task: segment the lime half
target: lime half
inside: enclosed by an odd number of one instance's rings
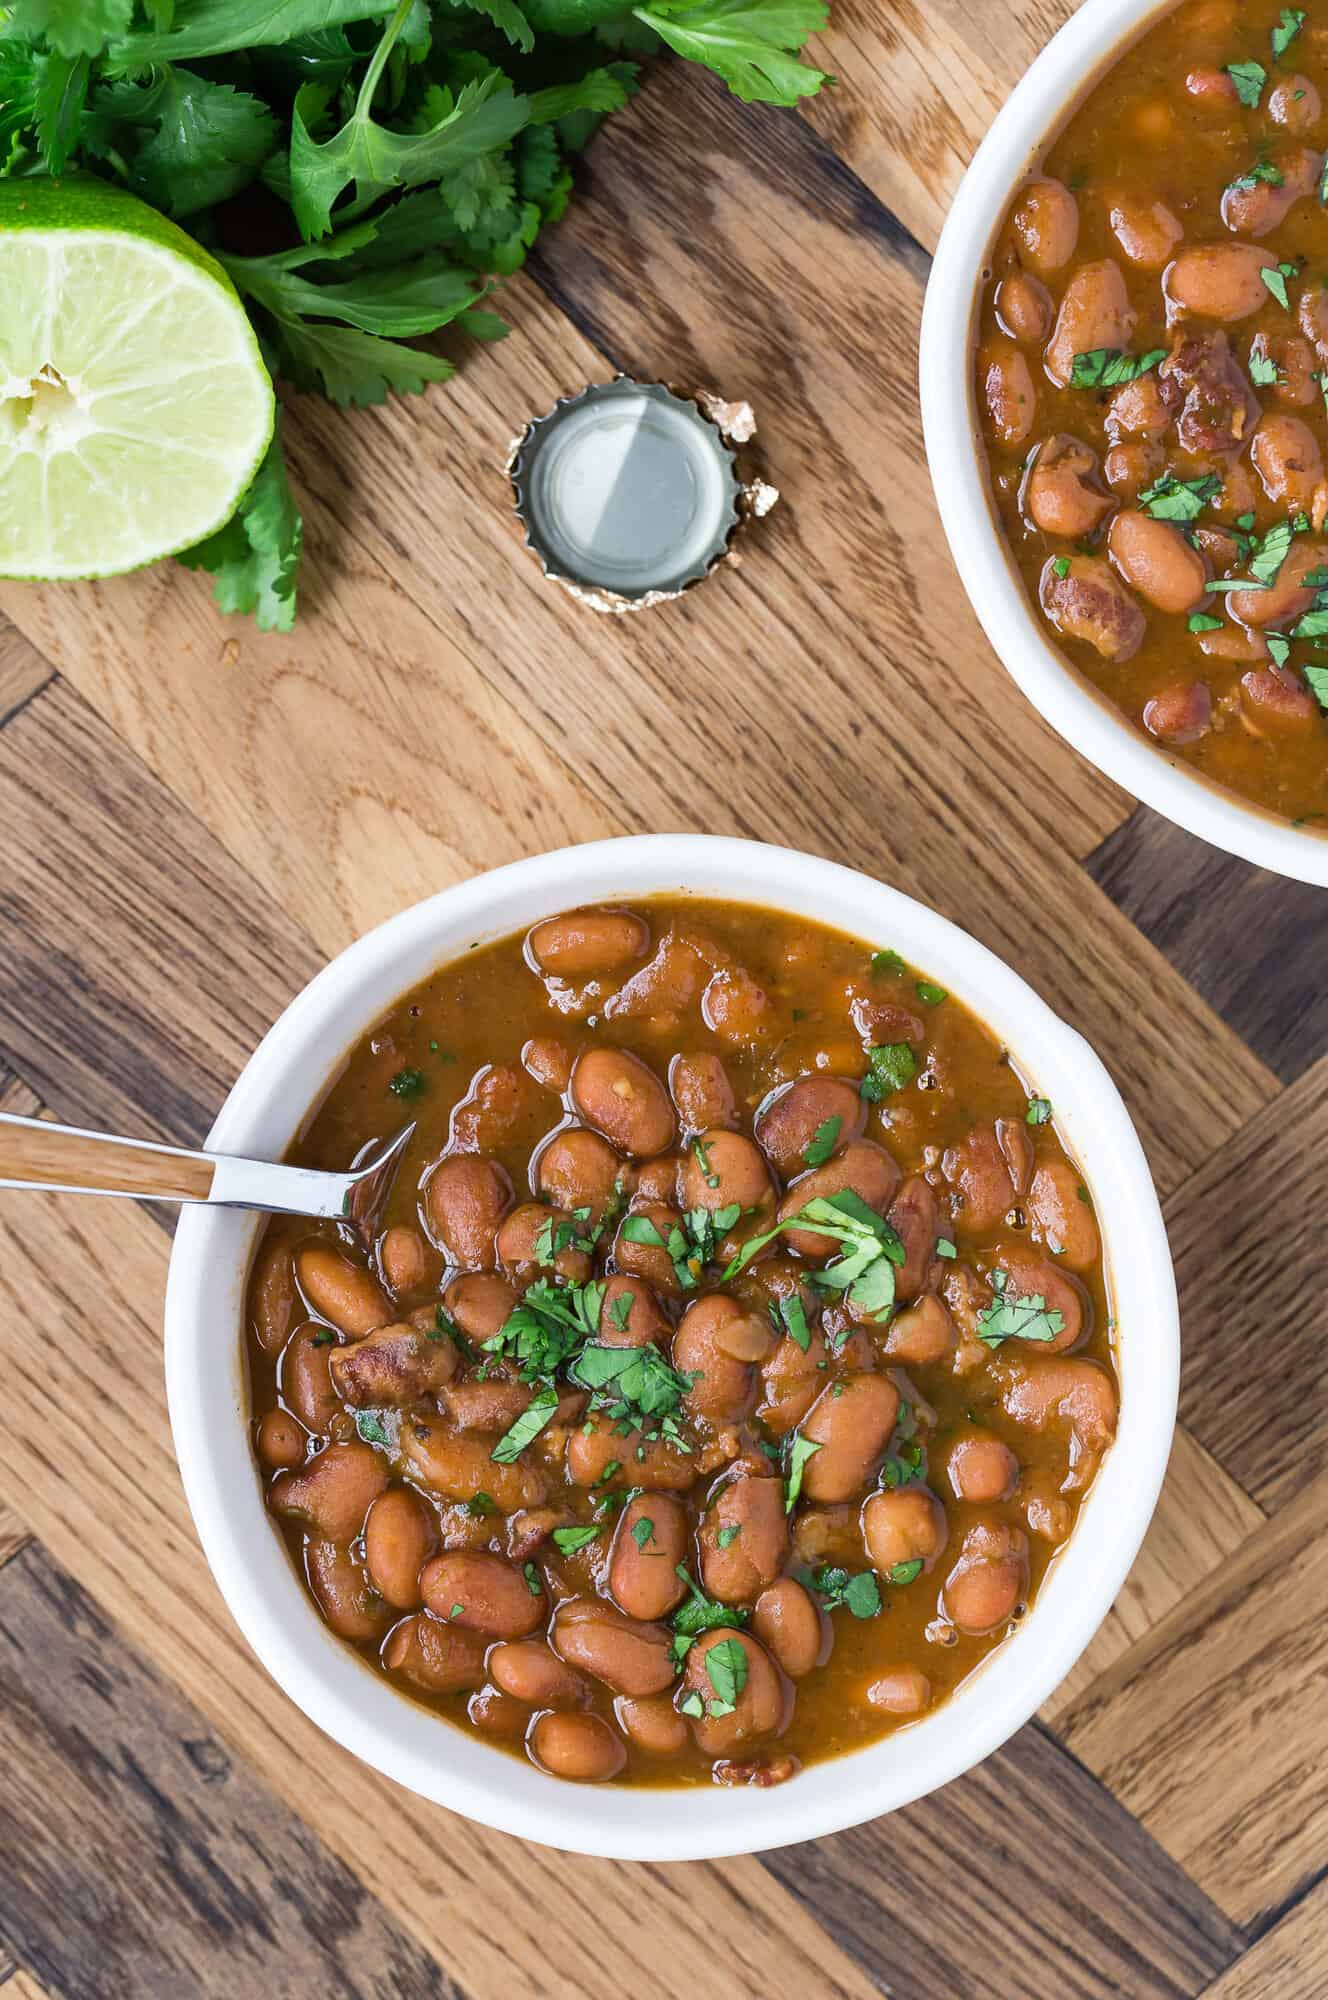
[[[251,325],[233,286],[216,262],[180,229],[138,199],[90,178],[0,180],[0,575],[44,580],[120,573],[189,547],[218,529],[234,512],[264,456],[274,425],[274,393]]]

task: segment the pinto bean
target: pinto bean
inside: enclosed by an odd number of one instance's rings
[[[609,1139],[619,1151],[640,1159],[663,1152],[674,1142],[675,1122],[671,1102],[660,1080],[641,1059],[624,1049],[602,1046],[589,1049],[579,1056],[569,1085],[573,1107],[585,1123]]]
[[[805,1351],[791,1336],[786,1336],[766,1362],[762,1371],[763,1393],[759,1414],[765,1429],[775,1436],[783,1436],[801,1421],[825,1383],[826,1346],[820,1331],[811,1331],[809,1346]]]
[[[582,1246],[587,1242],[588,1217],[580,1221],[567,1211],[532,1202],[519,1205],[507,1215],[498,1228],[495,1245],[498,1261],[520,1284],[528,1283],[540,1273],[551,1271],[573,1283],[584,1283],[593,1269],[592,1255]]]
[[[993,1433],[975,1427],[966,1430],[950,1445],[946,1459],[946,1474],[955,1497],[964,1503],[993,1504],[1009,1499],[1019,1478],[1019,1463],[1007,1444]]]
[[[592,1714],[550,1712],[536,1717],[528,1741],[533,1760],[555,1778],[579,1782],[604,1782],[618,1775],[626,1764],[626,1748],[615,1730],[600,1716]]]
[[[498,1333],[516,1307],[520,1296],[508,1277],[495,1273],[481,1272],[464,1274],[453,1279],[443,1294],[443,1306],[467,1341],[480,1346]]]
[[[1277,256],[1251,242],[1227,242],[1195,246],[1181,251],[1163,273],[1163,286],[1168,323],[1195,318],[1231,323],[1253,315],[1266,305],[1270,295],[1260,273],[1276,268]]]
[[[425,1284],[436,1271],[437,1259],[417,1228],[407,1225],[397,1225],[387,1230],[379,1241],[377,1252],[379,1267],[385,1282],[392,1292],[398,1295],[418,1289]]]
[[[413,1415],[401,1425],[399,1450],[406,1473],[419,1484],[451,1501],[466,1502],[485,1492],[501,1512],[511,1514],[522,1508],[543,1505],[547,1497],[547,1481],[533,1468],[520,1461],[505,1465],[491,1459],[491,1439],[459,1433],[443,1421]]]
[[[459,1432],[503,1433],[528,1408],[534,1393],[531,1387],[518,1381],[491,1376],[454,1384],[445,1390],[443,1397],[449,1417]],[[551,1422],[574,1422],[584,1410],[586,1398],[583,1392],[563,1390]]]
[[[1138,604],[1102,558],[1073,556],[1048,559],[1039,581],[1039,601],[1049,621],[1061,635],[1089,643],[1103,657],[1120,663],[1134,655],[1143,639],[1147,621]]]
[[[689,1738],[686,1720],[678,1714],[668,1694],[642,1698],[619,1697],[615,1704],[615,1712],[620,1725],[636,1749],[649,1756],[670,1757],[679,1755],[687,1745]]]
[[[262,1351],[269,1355],[278,1351],[287,1339],[297,1305],[294,1265],[290,1247],[281,1240],[268,1238],[260,1247],[249,1292],[252,1314],[252,1329]]]
[[[868,995],[859,995],[852,1000],[850,1011],[854,1027],[865,1047],[906,1041],[915,1048],[927,1041],[927,1027],[919,1015],[895,1002],[878,1000]]]
[[[673,1366],[681,1373],[697,1376],[682,1399],[687,1411],[712,1423],[738,1422],[752,1413],[757,1402],[757,1381],[754,1361],[763,1360],[775,1344],[775,1334],[769,1322],[746,1312],[736,1300],[723,1293],[712,1293],[694,1303],[686,1310],[673,1341]]]
[[[561,1097],[569,1086],[575,1054],[566,1044],[555,1037],[537,1036],[529,1039],[522,1048],[521,1061],[528,1074],[546,1089]]]
[[[1157,609],[1170,614],[1184,614],[1195,608],[1207,594],[1208,576],[1206,562],[1175,525],[1137,510],[1121,510],[1112,521],[1107,537],[1110,557],[1127,583]]]
[[[1307,76],[1294,74],[1272,86],[1265,102],[1266,115],[1276,124],[1291,133],[1302,134],[1311,130],[1319,121],[1322,111],[1320,93]]]
[[[1118,1411],[1116,1390],[1107,1372],[1092,1361],[1074,1358],[1050,1358],[1012,1363],[1013,1377],[1002,1395],[1002,1407],[1011,1419],[1039,1433],[1051,1427],[1066,1431],[1069,1443],[1069,1466],[1063,1492],[1086,1487],[1115,1435]]]
[[[678,1210],[658,1202],[648,1200],[638,1204],[620,1226],[614,1243],[613,1260],[618,1272],[647,1282],[657,1295],[674,1300],[682,1298],[683,1289],[666,1246],[674,1229],[681,1227],[682,1218]],[[628,1232],[628,1222],[639,1228],[648,1222],[658,1241],[637,1240]]]
[[[310,1588],[328,1625],[342,1637],[359,1643],[380,1641],[392,1619],[389,1607],[368,1581],[344,1544],[332,1540],[310,1539],[305,1550],[305,1566]]]
[[[1161,742],[1178,745],[1196,741],[1210,731],[1212,718],[1212,693],[1204,681],[1192,681],[1164,689],[1145,703],[1142,715],[1143,727]]]
[[[485,1064],[475,1073],[465,1098],[453,1108],[449,1129],[448,1154],[486,1154],[503,1145],[537,1109],[538,1102],[523,1071],[504,1065]]]
[[[1024,270],[1010,271],[1000,282],[995,293],[995,309],[998,321],[1011,339],[1028,344],[1042,344],[1049,334],[1053,318],[1052,299],[1046,287],[1037,277]]]
[[[672,929],[664,936],[654,954],[607,1003],[604,1010],[609,1019],[641,1018],[673,1022],[698,1003],[710,974],[707,965],[691,942]]]
[[[831,1197],[849,1189],[883,1217],[900,1184],[901,1172],[892,1155],[884,1147],[865,1139],[850,1142],[841,1152],[824,1165],[800,1176],[788,1189],[778,1212],[780,1222],[787,1222],[801,1213],[811,1201]],[[787,1246],[808,1260],[823,1261],[839,1252],[839,1243],[810,1226],[786,1231]]]
[[[511,1182],[504,1168],[495,1161],[468,1153],[445,1156],[430,1172],[424,1184],[424,1205],[431,1232],[452,1263],[469,1269],[493,1270],[496,1259],[494,1244],[495,1231],[514,1201]]]
[[[427,1691],[437,1693],[456,1692],[479,1687],[484,1679],[484,1659],[487,1642],[480,1634],[421,1614],[403,1619],[390,1633],[382,1652],[383,1666]]]
[[[1063,183],[1050,177],[1042,177],[1031,182],[1023,190],[1011,214],[1010,226],[1019,245],[1022,262],[1043,277],[1060,269],[1073,257],[1079,235],[1079,212],[1075,197]]]
[[[920,1560],[928,1571],[946,1544],[948,1526],[942,1504],[928,1486],[912,1483],[872,1494],[862,1511],[862,1531],[868,1555],[873,1567],[885,1576],[899,1564]]]
[[[702,994],[702,1017],[716,1035],[734,1048],[765,1042],[775,1033],[777,1026],[776,1011],[767,992],[740,966],[723,966],[712,975]]]
[[[849,1374],[824,1390],[801,1425],[801,1435],[822,1447],[804,1463],[802,1491],[813,1502],[845,1502],[863,1491],[886,1449],[898,1415],[899,1395],[893,1383],[883,1374]]]
[[[1174,420],[1181,448],[1194,453],[1229,453],[1244,445],[1261,412],[1244,369],[1233,353],[1226,333],[1219,327],[1178,333],[1171,352],[1158,368],[1159,392],[1172,412],[1180,405]],[[1218,505],[1236,514],[1254,501],[1252,482],[1244,469],[1227,466]]]
[[[1328,545],[1296,537],[1270,588],[1229,592],[1228,605],[1232,617],[1242,624],[1260,629],[1280,630],[1303,614],[1314,603],[1315,587],[1304,583],[1304,578],[1328,564]]]
[[[644,1162],[637,1168],[634,1193],[639,1202],[654,1201],[674,1207],[678,1198],[678,1180],[682,1159],[679,1153],[672,1151]]]
[[[1185,88],[1188,96],[1204,109],[1225,111],[1239,102],[1234,80],[1225,69],[1205,66],[1189,70],[1185,80]]]
[[[778,1091],[763,1104],[755,1120],[754,1137],[777,1171],[786,1179],[806,1169],[806,1152],[818,1139],[829,1144],[832,1154],[862,1134],[867,1110],[856,1085],[842,1078],[817,1074],[801,1077]]]
[[[547,1619],[549,1607],[542,1583],[535,1589],[536,1573],[525,1574],[501,1556],[480,1552],[445,1552],[431,1558],[420,1573],[419,1584],[425,1606],[436,1618],[483,1634],[490,1639],[512,1640],[526,1637]]]
[[[645,1347],[653,1342],[662,1344],[669,1339],[672,1329],[651,1287],[642,1279],[613,1274],[606,1279],[598,1323],[598,1338],[601,1344],[616,1347]]]
[[[1082,1179],[1071,1163],[1062,1159],[1044,1161],[1035,1171],[1026,1201],[1035,1241],[1043,1243],[1056,1254],[1059,1262],[1076,1272],[1086,1271],[1096,1263],[1100,1253],[1100,1237],[1093,1210],[1085,1198]]]
[[[407,1406],[437,1392],[452,1379],[460,1362],[456,1344],[441,1332],[427,1333],[406,1322],[383,1327],[360,1341],[330,1351],[329,1374],[339,1396],[352,1407]]]
[[[1086,1290],[1074,1273],[1018,1241],[1000,1245],[991,1255],[992,1267],[1006,1272],[1005,1296],[1011,1300],[1041,1295],[1049,1311],[1061,1313],[1063,1328],[1051,1341],[1038,1343],[1040,1353],[1062,1353],[1083,1344],[1093,1330],[1093,1305]]]
[[[647,1439],[638,1431],[621,1432],[599,1412],[592,1412],[583,1425],[579,1425],[567,1441],[566,1474],[572,1485],[613,1491],[632,1486],[648,1491],[686,1491],[696,1478],[695,1461],[663,1437]]]
[[[1136,440],[1112,446],[1103,459],[1103,472],[1105,479],[1119,499],[1133,502],[1145,488],[1155,482],[1165,465],[1165,455],[1161,446],[1149,440]]]
[[[1116,388],[1109,399],[1105,420],[1107,431],[1114,442],[1124,438],[1151,438],[1163,436],[1171,421],[1171,411],[1168,406],[1163,381],[1156,372],[1150,372]]]
[[[364,1527],[365,1560],[369,1577],[380,1595],[398,1610],[415,1610],[421,1605],[420,1573],[436,1545],[431,1513],[419,1496],[409,1489],[397,1486],[384,1493],[371,1505]]]
[[[1111,200],[1109,212],[1111,228],[1123,253],[1132,264],[1144,270],[1161,270],[1173,253],[1184,233],[1182,224],[1170,208],[1160,200],[1133,199],[1124,195],[1118,195]]]
[[[942,1601],[947,1614],[960,1631],[976,1636],[992,1632],[1007,1622],[1027,1593],[1029,1577],[1028,1544],[1023,1532],[995,1519],[976,1523],[965,1533],[959,1557],[943,1585]]]
[[[687,1136],[697,1136],[712,1128],[734,1128],[738,1121],[733,1087],[721,1059],[711,1052],[675,1055],[670,1063],[669,1086],[679,1119]]]
[[[687,1594],[687,1586],[677,1572],[688,1551],[689,1521],[682,1503],[667,1493],[639,1494],[623,1509],[613,1539],[609,1565],[609,1590],[615,1602],[627,1616],[648,1622],[666,1617]]]
[[[934,1292],[929,1292],[896,1314],[888,1325],[884,1350],[888,1358],[909,1367],[929,1366],[942,1359],[955,1344],[955,1330],[946,1307]]]
[[[601,973],[619,972],[645,955],[649,944],[649,929],[644,920],[630,911],[615,909],[588,909],[548,919],[532,928],[527,939],[527,954],[538,970],[560,979],[573,980]]]
[[[905,1665],[884,1671],[872,1681],[866,1691],[866,1700],[873,1707],[895,1714],[915,1714],[923,1712],[931,1702],[931,1685],[926,1675],[917,1667]]]
[[[978,348],[977,365],[985,404],[992,432],[997,441],[1008,448],[1019,447],[1031,434],[1037,417],[1037,393],[1028,361],[1018,346],[1001,338],[988,338]]]
[[[268,1490],[268,1505],[282,1517],[299,1521],[324,1540],[347,1543],[360,1533],[369,1507],[387,1487],[387,1463],[371,1446],[357,1441],[331,1444],[301,1468],[281,1474]]]
[[[782,1480],[754,1473],[723,1480],[711,1498],[697,1532],[704,1588],[710,1596],[730,1605],[750,1602],[777,1578],[788,1556],[789,1535]]]
[[[277,1406],[261,1417],[256,1427],[255,1440],[257,1453],[264,1466],[270,1471],[292,1469],[303,1462],[308,1439],[305,1431],[292,1415]]]
[[[705,1756],[725,1758],[738,1746],[763,1737],[782,1734],[792,1714],[792,1690],[762,1644],[747,1632],[722,1628],[705,1633],[690,1647],[684,1669],[685,1696],[700,1695],[704,1713],[692,1718],[692,1731],[699,1747]],[[716,1684],[705,1664],[715,1646],[727,1643],[738,1646],[746,1657],[746,1676],[729,1713],[711,1713],[721,1705]],[[720,1679],[719,1686],[727,1686],[727,1680]]]
[[[1309,342],[1297,335],[1271,336],[1262,332],[1256,335],[1251,345],[1251,356],[1272,364],[1278,373],[1273,392],[1282,403],[1304,407],[1318,403],[1320,393],[1317,370],[1317,357]]]
[[[923,1290],[935,1253],[935,1246],[939,1233],[939,1207],[935,1190],[922,1175],[912,1175],[904,1180],[885,1218],[904,1245],[905,1262],[895,1270],[895,1297],[902,1304],[912,1300]],[[850,1296],[847,1302],[850,1313],[855,1318],[866,1317]]]
[[[1271,413],[1262,417],[1251,442],[1251,460],[1271,501],[1295,510],[1308,511],[1312,506],[1316,489],[1323,481],[1323,462],[1317,438],[1300,419],[1285,413]]]
[[[1056,434],[1039,446],[1023,482],[1020,502],[1025,514],[1041,532],[1068,539],[1089,537],[1115,505],[1112,494],[1102,484],[1099,459],[1090,446],[1067,434]]]
[[[564,1601],[556,1611],[552,1629],[552,1646],[565,1661],[611,1688],[615,1693],[637,1698],[658,1694],[671,1684],[675,1675],[671,1652],[672,1635],[664,1625],[630,1618],[613,1605],[598,1599],[582,1597]]]
[[[1053,331],[1044,353],[1044,368],[1053,382],[1062,389],[1070,383],[1075,355],[1102,348],[1124,349],[1129,346],[1137,319],[1119,267],[1111,258],[1079,266],[1071,278],[1062,297]]]
[[[600,1134],[583,1127],[570,1127],[557,1131],[540,1151],[535,1168],[539,1192],[544,1200],[569,1212],[586,1206],[590,1211],[590,1228],[597,1227],[620,1198],[620,1189],[626,1179],[624,1161]]]
[[[1249,672],[1241,678],[1242,721],[1249,732],[1257,736],[1275,736],[1289,732],[1306,733],[1317,726],[1320,713],[1318,702],[1287,667]]]
[[[525,1638],[498,1644],[488,1656],[487,1670],[499,1689],[514,1699],[536,1709],[579,1707],[589,1703],[590,1689],[581,1676],[556,1656],[541,1639]]]
[[[714,1127],[692,1141],[680,1170],[680,1195],[684,1207],[714,1210],[737,1203],[744,1211],[760,1208],[770,1200],[772,1192],[769,1170],[759,1147],[744,1135]]]
[[[328,1244],[308,1244],[297,1254],[296,1265],[300,1286],[313,1311],[351,1338],[360,1338],[392,1319],[391,1303],[371,1273]]]
[[[830,1622],[805,1587],[790,1577],[783,1577],[763,1590],[752,1614],[752,1630],[790,1680],[799,1680],[829,1659],[832,1641]]]
[[[1243,174],[1227,186],[1221,198],[1221,215],[1226,226],[1234,232],[1255,237],[1265,236],[1281,224],[1294,204],[1317,189],[1323,163],[1323,154],[1305,146],[1285,151],[1272,163],[1281,176],[1277,183]]]
[[[1015,1200],[1015,1189],[1008,1161],[993,1124],[975,1127],[942,1155],[941,1171],[956,1194],[958,1226],[982,1235],[998,1225]]]
[[[330,1374],[331,1336],[316,1323],[307,1323],[292,1335],[282,1354],[277,1371],[277,1381],[282,1398],[307,1431],[315,1435],[329,1435],[332,1421],[340,1408],[340,1402]]]

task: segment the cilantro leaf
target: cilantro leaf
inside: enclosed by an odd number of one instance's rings
[[[248,186],[275,145],[278,127],[274,113],[258,97],[169,64],[144,84],[122,79],[99,86],[89,102],[84,143],[99,158],[124,161],[129,189],[170,216],[185,218],[227,200]]]
[[[17,0],[7,12],[6,31],[14,37],[31,42],[46,41],[54,52],[63,57],[98,56],[110,38],[126,32],[133,16],[133,0]]]
[[[741,1607],[727,1605],[706,1596],[691,1576],[684,1564],[677,1564],[676,1573],[687,1586],[689,1596],[673,1615],[671,1622],[675,1635],[671,1650],[675,1665],[680,1665],[695,1638],[707,1630],[725,1627],[739,1628],[747,1622],[749,1613]]]
[[[893,1044],[875,1045],[868,1049],[869,1068],[859,1087],[862,1100],[877,1104],[888,1095],[906,1086],[916,1074],[917,1064],[911,1047],[906,1041]]]
[[[490,1452],[491,1461],[501,1464],[512,1464],[551,1421],[558,1402],[558,1390],[550,1383],[537,1390],[530,1403]]]
[[[1324,713],[1328,716],[1328,667],[1310,664],[1303,669],[1305,680]]]
[[[844,1606],[857,1619],[866,1620],[879,1614],[883,1606],[877,1577],[873,1571],[852,1573],[840,1566],[824,1566],[813,1572],[808,1580],[818,1593],[827,1612]]]
[[[723,1639],[713,1644],[705,1654],[706,1674],[714,1693],[714,1700],[708,1704],[711,1716],[732,1713],[737,1700],[747,1683],[749,1666],[746,1650],[737,1639]]]
[[[1306,18],[1305,10],[1284,9],[1281,12],[1279,22],[1271,29],[1271,43],[1274,56],[1280,59],[1301,29]]]
[[[1035,1126],[1048,1123],[1053,1115],[1053,1108],[1050,1099],[1035,1096],[1028,1099],[1026,1114],[1026,1123]]]
[[[1141,356],[1133,356],[1116,349],[1101,348],[1079,353],[1073,356],[1070,386],[1077,388],[1108,387],[1131,382],[1153,369],[1166,357],[1166,349],[1151,350]]]
[[[1221,491],[1222,479],[1215,474],[1188,480],[1179,480],[1168,470],[1153,484],[1140,492],[1138,505],[1155,519],[1184,522],[1195,519]]]
[[[679,4],[679,0],[656,0],[656,4],[632,8],[635,18],[656,31],[678,54],[711,67],[742,101],[760,101],[792,106],[801,98],[815,93],[827,79],[825,74],[798,60],[795,54],[809,36],[825,28],[829,14],[822,0],[698,0],[698,4]]]
[[[1230,76],[1235,87],[1239,101],[1248,108],[1257,107],[1267,78],[1267,72],[1261,64],[1253,61],[1225,65],[1225,73]]]
[[[601,1532],[600,1525],[558,1527],[553,1530],[552,1539],[559,1550],[565,1554],[575,1553],[588,1546],[598,1538]]]
[[[380,1415],[373,1410],[358,1410],[355,1414],[355,1426],[361,1440],[368,1443],[389,1446],[392,1441]]]
[[[771,1316],[780,1331],[787,1334],[804,1353],[809,1350],[811,1337],[801,1296],[795,1292],[780,1299],[771,1309]]]
[[[822,1448],[821,1444],[795,1433],[791,1439],[788,1474],[785,1489],[785,1514],[791,1513],[800,1495],[806,1462]]]
[[[36,85],[32,107],[37,138],[44,162],[51,173],[57,175],[63,172],[83,128],[91,68],[87,54],[73,57],[56,52],[45,56],[35,55]]]
[[[352,22],[386,18],[392,11],[393,0],[175,0],[173,23],[165,20],[161,7],[153,30],[122,34],[132,14],[132,0],[91,0],[92,11],[121,13],[125,18],[110,33],[120,35],[109,50],[109,67],[122,74],[145,70],[163,62],[180,62],[225,54],[257,46],[271,47]],[[30,7],[66,7],[71,13],[87,11],[89,0],[25,0]]]
[[[1038,1294],[1014,1296],[1008,1294],[1008,1274],[998,1269],[992,1274],[993,1302],[978,1312],[978,1341],[993,1349],[1009,1338],[1045,1342],[1053,1341],[1064,1328],[1064,1315],[1057,1310],[1047,1310],[1045,1296]]]
[[[820,1167],[832,1156],[838,1143],[842,1120],[838,1115],[827,1118],[819,1124],[812,1139],[804,1150],[803,1159],[808,1168]]]
[[[236,514],[219,531],[177,557],[186,568],[206,570],[215,577],[214,596],[222,612],[254,614],[261,629],[288,631],[293,625],[296,608],[296,577],[302,545],[302,520],[290,491],[278,430]]]

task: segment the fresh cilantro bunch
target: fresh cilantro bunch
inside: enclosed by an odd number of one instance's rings
[[[16,0],[0,9],[0,175],[90,173],[127,188],[186,228],[220,260],[247,304],[273,375],[344,405],[368,405],[448,378],[454,364],[409,342],[452,324],[481,341],[502,336],[506,325],[484,305],[494,282],[520,267],[540,229],[563,214],[572,186],[571,163],[604,116],[628,101],[638,68],[618,53],[647,54],[665,46],[716,71],[740,98],[791,105],[826,80],[797,56],[807,37],[826,22],[821,0],[495,0]],[[276,438],[234,520],[182,559],[213,572],[222,609],[254,613],[263,628],[290,628],[303,532]]]

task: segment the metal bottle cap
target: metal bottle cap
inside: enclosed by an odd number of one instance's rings
[[[743,489],[722,429],[693,402],[660,385],[620,377],[559,401],[548,415],[532,422],[514,447],[509,467],[528,542],[549,574],[601,609],[633,609],[675,594],[704,575],[724,553],[739,517]]]

